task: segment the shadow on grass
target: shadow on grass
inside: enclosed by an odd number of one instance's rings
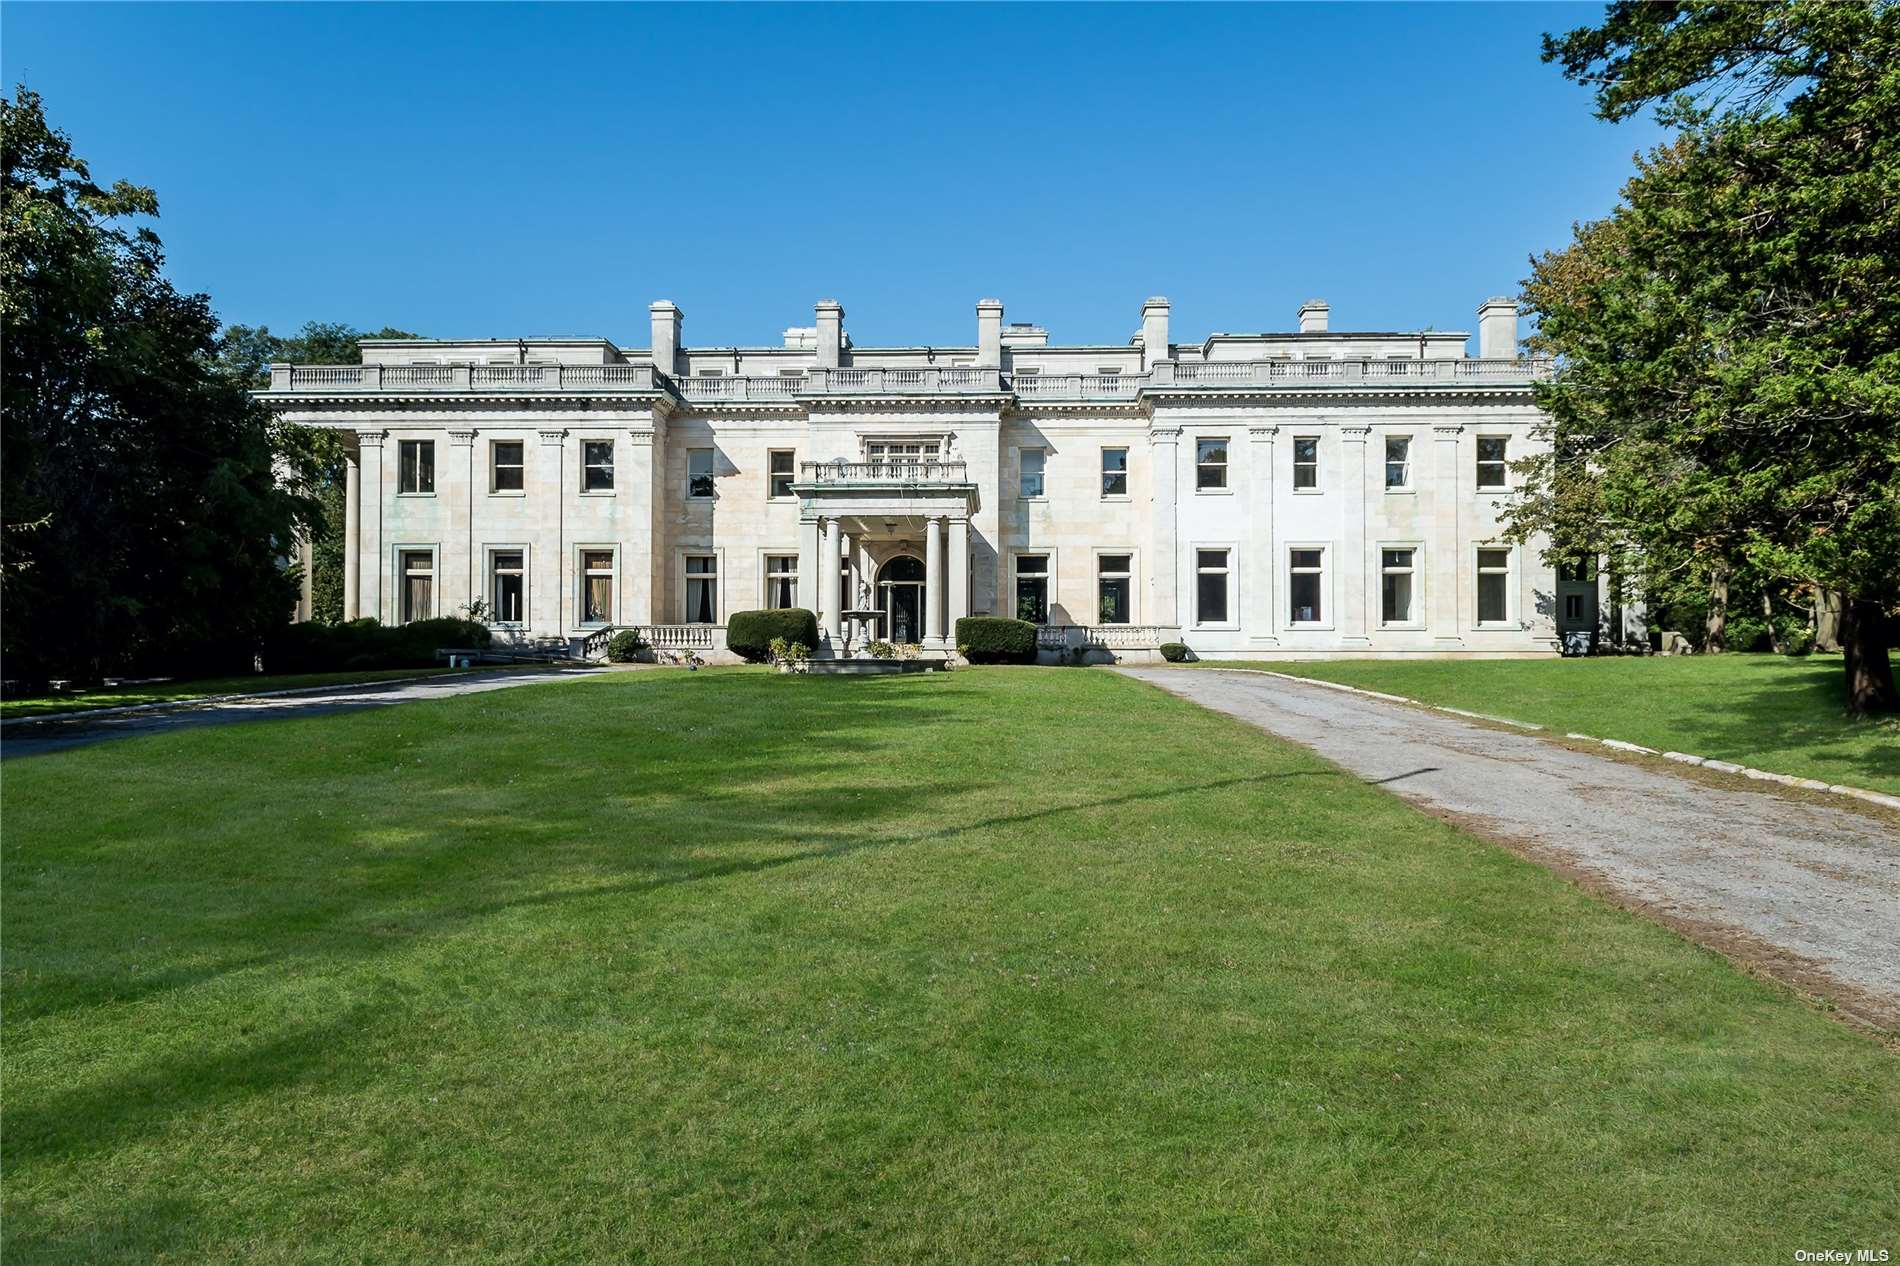
[[[1699,745],[1685,748],[1698,754],[1749,763],[1767,749],[1801,749],[1809,760],[1834,772],[1834,780],[1851,784],[1879,780],[1900,780],[1900,718],[1851,718],[1844,713],[1839,665],[1822,662],[1798,663],[1765,656],[1733,659],[1743,674],[1733,687],[1691,715],[1677,715],[1675,723]],[[1870,744],[1864,750],[1847,744],[1864,739]]]

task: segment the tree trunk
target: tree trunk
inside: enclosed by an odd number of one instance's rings
[[[1841,636],[1844,652],[1848,708],[1854,714],[1864,714],[1900,711],[1900,690],[1896,686],[1889,651],[1890,621],[1882,607],[1872,602],[1847,597],[1841,608]]]
[[[1785,643],[1781,636],[1776,622],[1772,599],[1764,587],[1761,597],[1761,606],[1773,653],[1778,655],[1786,653]]]
[[[1726,650],[1726,624],[1730,573],[1726,562],[1716,564],[1710,574],[1709,604],[1705,632],[1705,648],[1708,653],[1720,653]]]
[[[1838,591],[1829,590],[1817,586],[1814,592],[1813,606],[1814,618],[1814,649],[1818,651],[1842,651],[1841,636],[1841,614],[1843,606],[1843,595]]]

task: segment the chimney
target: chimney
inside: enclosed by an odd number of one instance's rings
[[[1141,308],[1141,339],[1143,350],[1142,364],[1144,372],[1150,370],[1156,361],[1170,358],[1171,352],[1169,339],[1170,303],[1166,298],[1157,296],[1145,300]]]
[[[985,298],[976,303],[978,333],[975,366],[981,368],[1001,368],[1001,333],[1004,305],[999,299]]]
[[[1310,300],[1300,306],[1299,315],[1299,333],[1323,333],[1328,331],[1330,306],[1322,300]]]
[[[1483,358],[1515,359],[1518,351],[1518,310],[1514,301],[1504,297],[1492,297],[1478,307],[1479,325],[1479,356]]]
[[[836,300],[825,299],[818,302],[815,307],[817,329],[816,344],[816,365],[822,368],[836,368],[840,367],[843,342],[843,325],[844,309]]]
[[[651,358],[654,365],[665,374],[674,374],[677,369],[683,313],[677,305],[667,299],[650,304],[651,324]]]

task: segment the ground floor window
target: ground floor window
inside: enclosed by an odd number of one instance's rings
[[[1048,618],[1048,556],[1044,554],[1016,555],[1016,618],[1038,624],[1046,623]]]
[[[1509,613],[1508,593],[1509,589],[1510,551],[1504,548],[1485,548],[1477,550],[1477,623],[1482,624],[1497,624],[1507,622]]]
[[[1229,619],[1230,552],[1225,549],[1198,549],[1196,553],[1196,621],[1201,625],[1226,623]]]
[[[1098,604],[1097,617],[1101,624],[1127,624],[1131,620],[1130,602],[1131,554],[1104,554],[1098,556]]]
[[[1290,550],[1289,574],[1290,622],[1297,624],[1323,622],[1322,596],[1324,572],[1324,548],[1304,548]]]
[[[1415,621],[1414,606],[1415,551],[1411,549],[1383,549],[1381,553],[1381,623],[1389,625],[1409,624]]]
[[[583,550],[582,554],[583,594],[581,623],[586,624],[607,624],[613,621],[613,594],[614,562],[612,550]]]
[[[525,557],[522,551],[494,551],[491,555],[491,619],[496,623],[517,624],[525,621]]]
[[[432,551],[403,551],[400,556],[400,566],[402,578],[402,620],[406,623],[432,618],[434,612],[433,594],[434,558]]]
[[[770,609],[788,609],[797,606],[797,582],[798,560],[797,555],[768,555],[765,561],[766,579],[766,606]]]
[[[716,555],[688,555],[685,560],[686,584],[686,622],[691,623],[714,624],[718,622],[718,561]]]

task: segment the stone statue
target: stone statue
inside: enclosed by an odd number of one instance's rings
[[[872,587],[861,579],[858,586],[857,609],[862,610],[871,610]]]

